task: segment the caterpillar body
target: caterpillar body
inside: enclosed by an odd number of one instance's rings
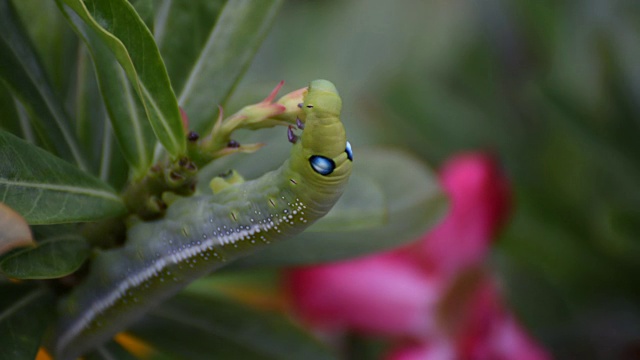
[[[311,82],[302,104],[304,128],[301,138],[294,143],[290,156],[280,168],[257,179],[229,186],[211,195],[196,196],[179,200],[170,206],[164,218],[156,221],[139,223],[128,230],[126,246],[101,253],[94,259],[87,277],[59,306],[60,319],[56,339],[56,352],[59,359],[73,359],[101,343],[143,315],[146,310],[177,292],[191,281],[212,271],[228,261],[248,253],[271,242],[289,237],[300,232],[328,212],[341,195],[351,172],[352,154],[340,118],[341,100],[333,84],[325,80],[316,80]]]

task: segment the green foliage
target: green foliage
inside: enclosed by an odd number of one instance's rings
[[[183,294],[175,297],[149,313],[144,321],[130,328],[132,334],[159,349],[180,358],[194,358],[213,357],[225,359],[243,358],[254,359],[335,359],[330,351],[319,342],[290,321],[276,314],[255,310],[247,306],[220,296],[203,296],[191,294]]]
[[[124,155],[131,167],[135,177],[141,177],[152,164],[155,139],[151,127],[146,118],[145,109],[135,94],[125,73],[119,65],[116,57],[92,28],[85,23],[73,12],[63,7],[65,16],[69,18],[77,32],[81,35],[91,52],[95,67],[96,75],[115,134]]]
[[[1,25],[0,32],[2,38],[0,44],[1,76],[5,85],[11,89],[13,97],[17,99],[30,115],[29,118],[42,143],[48,148],[56,151],[62,158],[73,161],[83,170],[87,167],[86,160],[82,154],[70,127],[70,121],[59,97],[54,92],[39,58],[35,52],[34,45],[28,37],[13,8],[7,0],[0,2]]]
[[[204,136],[211,131],[218,113],[217,105],[225,105],[263,41],[282,4],[281,0],[196,1],[54,0],[0,1],[0,200],[21,215],[32,228],[36,245],[0,255],[0,359],[32,359],[41,347],[51,352],[50,335],[54,331],[55,302],[79,283],[91,265],[92,253],[123,245],[126,227],[138,220],[131,214],[160,216],[172,196],[188,196],[206,188],[210,178],[233,167],[247,177],[257,177],[282,160],[280,151],[289,148],[283,127],[266,131],[260,128],[282,124],[281,118],[251,126],[252,134],[233,133],[235,137],[256,136],[269,140],[264,154],[219,157],[200,170],[192,164],[185,131],[193,130]],[[356,144],[354,179],[336,209],[306,233],[234,266],[279,266],[340,259],[388,248],[410,241],[438,220],[446,206],[433,174],[416,158],[394,150],[360,149]],[[155,349],[159,358],[207,357],[228,358],[336,358],[306,331],[281,314],[242,304],[203,286],[198,294],[186,292],[155,310],[131,329],[133,334]],[[92,359],[135,358],[131,349],[112,340],[86,356]],[[179,105],[189,117],[188,129],[180,116]],[[316,76],[292,83],[300,87]],[[283,75],[272,77],[267,81],[274,85]],[[29,239],[11,239],[25,245]]]
[[[98,179],[49,153],[6,132],[0,130],[0,191],[3,195],[1,201],[16,210],[31,224],[50,224],[81,221],[89,221],[122,214],[125,209],[122,201],[112,188]]]
[[[80,19],[74,21],[83,21],[85,36],[84,40],[96,42],[96,37],[101,38],[101,43],[109,49],[123,68],[143,104],[149,121],[159,141],[174,158],[185,154],[186,148],[186,139],[184,135],[177,103],[171,87],[165,67],[152,35],[133,7],[126,0],[101,0],[93,1],[65,0],[64,4],[74,11]],[[62,5],[63,1],[58,1],[59,6],[67,13],[69,17],[73,16]],[[112,66],[105,62],[105,66]],[[99,71],[108,71],[109,68]],[[101,62],[96,66],[102,66]]]
[[[52,238],[42,241],[34,248],[30,248],[18,251],[0,260],[0,271],[9,277],[17,279],[47,279],[63,277],[76,271],[88,257],[89,253],[89,244],[82,238],[62,237],[64,238]]]
[[[639,2],[614,0],[540,1],[517,0],[414,2],[363,1],[298,3],[287,6],[281,15],[291,21],[278,22],[245,83],[248,88],[264,80],[267,69],[293,77],[321,73],[335,79],[345,101],[359,105],[343,116],[352,119],[350,133],[368,137],[364,141],[404,145],[433,164],[439,164],[456,152],[482,150],[498,155],[514,187],[514,214],[495,250],[495,271],[504,281],[505,290],[514,309],[532,333],[551,349],[555,358],[608,359],[634,357],[640,335],[640,288],[637,280],[640,276],[640,191],[640,149],[638,145],[640,89],[637,58],[640,53]],[[300,43],[315,44],[305,52],[296,51]],[[327,48],[337,56],[331,61],[325,61]],[[291,54],[285,60],[276,56],[282,53]],[[304,27],[315,29],[309,32],[297,31]]]
[[[0,286],[0,318],[0,350],[0,359],[4,360],[19,359],[34,359],[47,328],[53,319],[53,311],[54,307],[53,296],[45,289],[41,287],[11,285],[3,282]]]

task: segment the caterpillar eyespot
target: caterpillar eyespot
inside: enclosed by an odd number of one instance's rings
[[[59,304],[59,322],[55,343],[57,359],[74,359],[96,346],[141,317],[149,309],[180,290],[193,280],[207,274],[231,260],[248,254],[260,247],[299,233],[328,212],[342,194],[348,180],[352,166],[351,146],[347,143],[344,129],[340,120],[341,100],[333,84],[325,80],[316,80],[311,82],[301,107],[301,116],[305,125],[300,139],[293,144],[289,159],[278,169],[252,181],[243,181],[241,177],[227,177],[210,182],[214,194],[178,199],[170,205],[164,218],[154,221],[137,223],[128,230],[126,245],[121,248],[102,252],[93,259],[88,276]]]
[[[349,160],[352,161],[353,161],[353,153],[350,142],[348,140],[346,143],[346,147],[345,151],[347,154]]]
[[[309,160],[310,164],[314,171],[324,176],[331,174],[335,168],[335,162],[331,159],[321,156],[313,155]]]

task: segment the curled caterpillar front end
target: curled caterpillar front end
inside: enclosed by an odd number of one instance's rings
[[[305,127],[300,142],[296,144],[299,148],[292,151],[291,156],[292,170],[296,173],[291,177],[298,177],[303,184],[304,191],[299,191],[309,204],[314,204],[313,208],[325,213],[329,210],[341,195],[351,172],[353,157],[350,145],[346,139],[345,129],[340,119],[342,102],[334,85],[326,80],[314,80],[310,85],[302,105]]]
[[[178,200],[170,206],[164,218],[150,222],[142,222],[128,229],[125,247],[100,253],[92,262],[89,274],[60,304],[60,320],[56,343],[57,358],[64,360],[76,358],[101,343],[144,315],[150,308],[179,291],[192,281],[215,270],[226,262],[248,254],[261,247],[297,234],[327,213],[342,194],[351,171],[353,156],[340,117],[341,101],[333,84],[324,80],[317,80],[311,83],[305,96],[301,116],[305,124],[301,139],[294,144],[290,158],[278,169],[254,180],[230,185],[211,195],[190,197]]]

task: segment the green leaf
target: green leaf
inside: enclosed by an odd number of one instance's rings
[[[75,77],[75,86],[71,95],[74,99],[74,105],[72,114],[75,119],[75,131],[80,143],[91,162],[91,167],[92,173],[97,174],[99,171],[99,161],[101,153],[104,125],[107,120],[107,116],[104,104],[100,95],[98,84],[93,72],[92,60],[86,47],[82,46],[77,53]],[[62,19],[67,27],[69,26],[61,15]],[[55,11],[59,12],[56,7]]]
[[[83,46],[78,53],[78,57],[76,73],[76,86],[74,90],[75,104],[74,113],[76,120],[76,132],[84,148],[91,154],[92,166],[100,179],[108,183],[117,190],[121,190],[129,175],[129,167],[119,146],[113,132],[94,71],[93,63],[88,48]],[[155,142],[155,137],[146,118],[144,110],[140,104],[139,110],[142,125],[149,130],[145,131],[151,142]],[[64,15],[60,14],[64,24],[68,27]],[[132,123],[131,119],[125,119],[127,123]],[[137,101],[137,97],[133,95],[134,101]],[[122,71],[119,65],[118,70]]]
[[[335,359],[328,349],[301,329],[293,324],[282,315],[260,311],[219,297],[203,297],[182,294],[170,300],[151,312],[141,321],[128,331],[134,335],[160,350],[170,353],[178,358],[191,359],[319,359]]]
[[[261,269],[253,268],[243,270],[225,271],[226,269],[221,270],[200,278],[189,284],[183,291],[184,294],[188,294],[205,297],[214,296],[214,297],[227,296],[233,297],[241,293],[241,298],[250,298],[254,293],[260,296],[270,296],[277,297],[280,295],[281,273],[279,269]]]
[[[342,196],[327,215],[309,227],[306,231],[313,232],[325,232],[346,231],[371,228],[383,225],[387,220],[387,210],[386,195],[380,185],[373,178],[356,173],[350,178],[346,189]]]
[[[102,156],[100,160],[100,179],[107,182],[117,190],[121,191],[126,184],[129,177],[128,165],[122,153],[119,148],[112,130],[108,122],[106,122],[104,130],[102,144]]]
[[[72,160],[82,169],[86,169],[86,161],[70,127],[70,122],[61,102],[54,93],[32,44],[26,34],[10,1],[6,0],[0,0],[0,77],[22,103],[28,111],[32,121],[37,126],[42,128],[39,134],[49,140],[61,157]]]
[[[173,86],[176,91],[183,88],[188,78],[192,68],[200,56],[224,7],[228,0],[193,0],[189,1],[171,1],[157,2],[154,26],[154,37],[159,48]]]
[[[37,54],[51,82],[52,87],[55,93],[60,95],[68,109],[72,109],[75,81],[75,74],[78,67],[77,58],[80,41],[58,10],[54,1],[29,0],[12,1],[18,15],[22,22]]]
[[[386,149],[363,149],[355,154],[353,173],[354,178],[365,177],[376,183],[383,192],[386,209],[386,220],[383,224],[363,223],[350,230],[347,224],[344,229],[340,228],[329,232],[329,226],[323,226],[321,218],[315,227],[328,231],[307,231],[293,238],[279,243],[275,243],[252,256],[240,260],[233,265],[238,267],[255,266],[277,266],[334,261],[392,248],[415,240],[439,220],[447,208],[447,201],[438,184],[435,174],[416,158],[402,151]],[[326,217],[332,218],[331,211]]]
[[[34,288],[30,286],[21,286],[13,284],[0,284],[0,335],[0,360],[28,360],[35,359],[45,332],[54,312],[54,304],[53,297],[43,288]]]
[[[188,52],[192,57],[185,56],[184,52],[175,50],[172,44],[184,39],[186,31],[191,31],[188,18],[169,19],[164,26],[156,22],[156,34],[162,33],[163,52],[175,75],[172,79],[178,94],[178,101],[189,117],[191,129],[201,132],[212,124],[217,114],[217,105],[223,105],[241,76],[247,68],[269,29],[283,0],[265,0],[261,1],[243,0],[235,1],[227,1],[215,23],[200,21],[204,26],[211,25],[208,35],[196,52],[192,49]],[[217,3],[213,3],[208,11],[215,14]],[[176,28],[175,38],[170,40],[170,28],[172,33]],[[174,21],[182,26],[174,26]]]
[[[69,235],[58,238],[49,239],[40,243],[35,247],[19,251],[5,258],[0,261],[0,271],[10,277],[20,279],[49,279],[62,277],[70,274],[76,271],[82,265],[89,255],[90,251],[89,243],[82,237]]]
[[[0,200],[18,212],[31,224],[50,224],[68,222],[89,221],[122,214],[126,211],[122,200],[108,185],[62,160],[41,149],[29,144],[6,132],[0,130]]]
[[[118,63],[116,57],[95,30],[89,26],[75,13],[67,7],[62,7],[62,11],[77,32],[84,40],[91,52],[102,96],[104,100],[114,132],[124,155],[134,172],[134,177],[138,178],[144,174],[152,163],[155,140],[152,129],[146,118],[144,107],[140,102],[130,84],[123,69]]]
[[[144,22],[148,29],[153,33],[154,29],[155,5],[156,0],[131,0],[130,2],[140,17]],[[172,1],[167,1],[170,3]]]
[[[89,28],[93,29],[102,41],[114,55],[124,70],[138,95],[144,105],[147,116],[158,139],[171,155],[178,156],[185,153],[186,145],[186,140],[182,126],[181,118],[175,97],[164,65],[151,33],[130,4],[125,0],[56,0],[62,10],[66,12],[63,3],[75,12]]]
[[[2,121],[0,124],[0,129],[2,129],[12,133],[19,137],[26,138],[23,127],[17,112],[14,98],[7,87],[0,81],[0,111],[3,115]]]

